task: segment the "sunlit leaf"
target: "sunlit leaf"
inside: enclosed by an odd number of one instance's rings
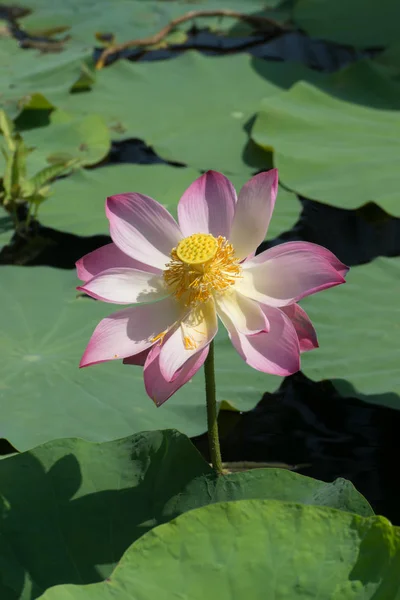
[[[305,83],[301,83],[294,86],[290,91],[272,96],[263,100],[259,114],[252,131],[252,136],[257,145],[274,150],[274,164],[279,170],[281,181],[291,189],[309,198],[345,208],[356,208],[369,201],[374,201],[391,214],[400,216],[398,163],[400,159],[400,111],[385,111],[359,106],[338,100]]]
[[[99,72],[89,98],[87,94],[76,94],[60,97],[57,106],[73,114],[98,114],[103,116],[111,130],[113,139],[141,138],[166,160],[180,162],[201,170],[212,169],[223,171],[227,174],[249,173],[270,167],[270,155],[249,141],[249,129],[254,115],[262,98],[288,87],[301,77],[314,77],[313,72],[300,65],[271,63],[261,60],[254,60],[246,54],[215,58],[203,56],[195,52],[187,52],[174,60],[148,63],[132,63],[121,61]]]
[[[91,115],[75,118],[71,117],[57,121],[57,110],[52,117],[50,125],[29,130],[23,133],[24,142],[34,150],[28,161],[29,174],[33,176],[38,170],[43,170],[46,166],[72,162],[76,165],[91,165],[99,162],[108,154],[111,144],[109,130],[101,117],[97,115]]]
[[[92,56],[92,47],[72,48],[66,52],[41,54],[35,50],[22,50],[15,39],[0,39],[0,67],[2,75],[0,79],[0,108],[4,109],[13,118],[20,113],[24,106],[32,105],[35,109],[50,108],[60,94],[67,94],[81,75],[84,62]]]
[[[400,380],[398,374],[398,367],[400,359],[399,334],[400,312],[400,258],[377,258],[370,264],[351,268],[347,276],[347,283],[334,289],[302,300],[301,304],[312,320],[317,330],[320,348],[302,356],[302,367],[305,374],[314,380],[331,379],[338,390],[347,396],[356,396],[364,400],[400,409]]]
[[[274,598],[281,600],[305,599],[328,600],[343,598],[347,600],[398,600],[400,583],[400,530],[381,517],[364,518],[332,509],[259,499],[214,504],[185,513],[172,522],[155,528],[130,547],[108,581],[89,586],[62,585],[50,589],[42,596],[42,600],[142,600],[155,597],[161,600],[169,600],[172,596],[196,600],[202,600],[207,597],[213,600],[239,600],[243,598]]]

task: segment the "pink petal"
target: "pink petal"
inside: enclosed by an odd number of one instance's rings
[[[231,341],[241,357],[252,367],[260,371],[281,376],[286,376],[297,372],[300,368],[300,354],[299,341],[295,329],[290,320],[281,310],[271,307],[262,307],[270,324],[270,331],[247,336],[238,331],[227,316],[220,317],[228,331]]]
[[[163,270],[165,265],[170,259],[170,253],[182,237],[179,227],[168,211],[160,204],[148,196],[136,193],[128,193],[108,197],[106,204],[106,213],[110,223],[110,234],[115,244],[125,253],[131,257],[144,263]]]
[[[193,354],[176,373],[173,381],[168,381],[163,377],[160,367],[160,355],[162,346],[155,344],[151,349],[148,355],[144,368],[144,380],[146,391],[149,396],[157,406],[161,405],[179,389],[190,380],[203,365],[208,354],[209,348],[208,346]]]
[[[291,243],[277,246],[243,263],[242,277],[238,281],[236,286],[238,291],[250,298],[262,303],[272,306],[281,307],[296,302],[302,298],[327,288],[341,284],[345,282],[344,278],[326,257],[324,253],[319,251],[319,246],[306,244],[302,249],[296,247]]]
[[[123,267],[128,267],[156,273],[161,271],[133,259],[121,251],[114,243],[110,243],[95,250],[87,254],[76,262],[77,273],[77,277],[84,282],[88,281],[101,272],[110,268]]]
[[[281,255],[283,253],[309,252],[318,256],[330,263],[332,267],[344,277],[350,269],[344,264],[330,251],[326,248],[317,244],[299,241],[294,241],[275,246],[245,261],[246,267],[255,265],[266,261]]]
[[[178,219],[182,232],[185,237],[195,233],[209,233],[216,237],[221,236],[229,238],[236,200],[236,192],[230,181],[223,174],[213,171],[208,171],[192,183],[180,199],[178,206]]]
[[[296,331],[299,340],[300,348],[300,352],[312,350],[319,347],[316,332],[306,312],[297,304],[291,304],[280,309],[289,317]]]
[[[269,324],[267,319],[259,304],[234,290],[228,293],[222,295],[216,300],[217,314],[223,313],[228,316],[237,330],[244,334],[249,335],[269,330]]]
[[[253,253],[265,238],[274,207],[278,186],[278,172],[276,168],[269,171],[261,173],[249,180],[242,188],[239,194],[234,216],[229,240],[234,247],[236,256],[240,259],[242,259]]]
[[[151,302],[160,300],[170,294],[165,285],[161,275],[129,268],[124,268],[120,267],[107,270],[99,274],[84,285],[77,288],[94,298],[102,301],[120,304],[129,304]]]
[[[166,330],[176,322],[180,315],[180,309],[178,303],[170,297],[152,304],[141,304],[117,312],[102,320],[97,326],[91,338],[80,363],[80,367],[86,366],[110,360],[121,359],[137,354],[150,347],[154,342],[153,338]]]
[[[210,301],[195,308],[182,320],[168,339],[163,343],[160,355],[160,369],[163,376],[167,381],[171,382],[175,377],[178,371],[186,362],[190,358],[199,351],[206,347],[216,335],[218,329],[217,318],[213,301]],[[185,342],[187,339],[192,344],[192,348]]]

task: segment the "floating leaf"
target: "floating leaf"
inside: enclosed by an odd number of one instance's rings
[[[52,107],[52,102],[56,102],[58,97],[68,93],[80,76],[85,62],[91,58],[93,48],[73,48],[67,52],[42,54],[32,50],[28,51],[21,49],[15,39],[0,39],[0,67],[2,75],[0,82],[0,106],[13,118],[18,115],[25,106],[31,106],[37,109],[47,109]]]
[[[347,283],[325,293],[304,299],[301,303],[316,327],[320,346],[318,350],[302,355],[302,369],[307,376],[315,380],[331,378],[334,384],[344,395],[357,396],[364,400],[400,409],[400,380],[398,374],[400,355],[399,349],[400,297],[400,260],[395,258],[379,258],[369,264],[351,268],[347,276]]]
[[[83,117],[64,119],[61,122],[57,120],[57,110],[49,126],[32,129],[23,133],[25,143],[34,149],[28,163],[29,172],[32,175],[45,166],[73,162],[77,165],[91,165],[99,162],[108,154],[111,144],[109,131],[103,119],[97,115],[90,115]]]
[[[247,597],[258,598],[329,600],[343,598],[347,600],[398,600],[400,583],[400,529],[392,526],[384,517],[364,518],[336,510],[259,499],[215,504],[187,512],[171,522],[153,529],[130,547],[108,581],[89,586],[62,585],[52,588],[42,595],[41,600],[141,600],[152,598],[167,600],[171,598],[234,600]]]
[[[291,189],[309,198],[345,208],[356,208],[369,201],[374,201],[391,214],[400,216],[399,188],[400,180],[397,167],[400,157],[400,111],[383,111],[355,105],[338,100],[305,83],[298,83],[289,91],[266,98],[262,103],[261,109],[252,131],[252,138],[262,147],[274,150],[274,164],[279,169],[281,181]]]
[[[25,453],[0,461],[0,509],[2,513],[0,531],[3,541],[0,559],[0,580],[8,584],[9,589],[1,596],[2,600],[22,600],[35,598],[48,587],[63,583],[91,583],[100,581],[109,575],[129,545],[155,526],[170,521],[186,511],[216,502],[253,498],[268,498],[329,506],[369,516],[372,512],[367,502],[348,481],[338,480],[333,483],[325,483],[281,469],[262,469],[221,477],[217,477],[185,436],[171,430],[141,433],[131,437],[99,445],[76,439],[56,440]]]
[[[109,125],[114,139],[135,137],[143,140],[166,160],[185,163],[191,167],[203,170],[211,168],[228,174],[252,172],[270,167],[270,155],[261,150],[249,140],[249,126],[262,98],[289,86],[299,78],[320,76],[300,65],[271,63],[261,60],[255,60],[246,54],[215,58],[206,57],[194,52],[188,52],[173,60],[148,63],[132,63],[121,61],[111,67],[99,71],[95,85],[90,93],[90,102],[86,94],[76,94],[60,97],[57,106],[73,114],[98,114],[103,116]],[[160,107],[160,92],[162,88],[162,111]]]
[[[334,0],[295,0],[293,12],[293,19],[298,26],[313,37],[331,40],[343,44],[360,47],[385,46],[394,42],[398,41],[398,23],[400,19],[400,3],[396,0]]]

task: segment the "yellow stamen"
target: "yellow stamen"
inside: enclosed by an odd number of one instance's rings
[[[160,333],[152,338],[151,340],[152,342],[156,342],[159,341],[161,345],[165,336],[167,332],[167,330],[165,330]]]
[[[184,336],[183,340],[184,342],[185,349],[190,350],[192,350],[196,348],[197,346],[196,342],[191,338],[187,336]]]
[[[216,238],[209,234],[194,234],[180,241],[177,247],[171,250],[171,261],[167,264],[163,275],[166,283],[172,290],[176,297],[183,300],[186,306],[193,306],[205,302],[215,295],[224,292],[235,283],[236,279],[241,276],[241,266],[235,256],[233,247],[223,236]]]

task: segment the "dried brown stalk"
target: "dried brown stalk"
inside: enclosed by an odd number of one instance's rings
[[[203,10],[191,11],[173,20],[161,29],[160,31],[153,35],[145,38],[140,38],[132,40],[119,44],[112,45],[105,49],[102,53],[96,64],[96,69],[103,68],[108,57],[112,55],[133,47],[138,47],[149,46],[157,44],[173,30],[177,26],[182,23],[201,17],[229,17],[239,19],[252,24],[257,25],[267,26],[278,31],[287,31],[288,27],[269,17],[245,14],[237,11],[226,9],[220,9],[218,10]]]

